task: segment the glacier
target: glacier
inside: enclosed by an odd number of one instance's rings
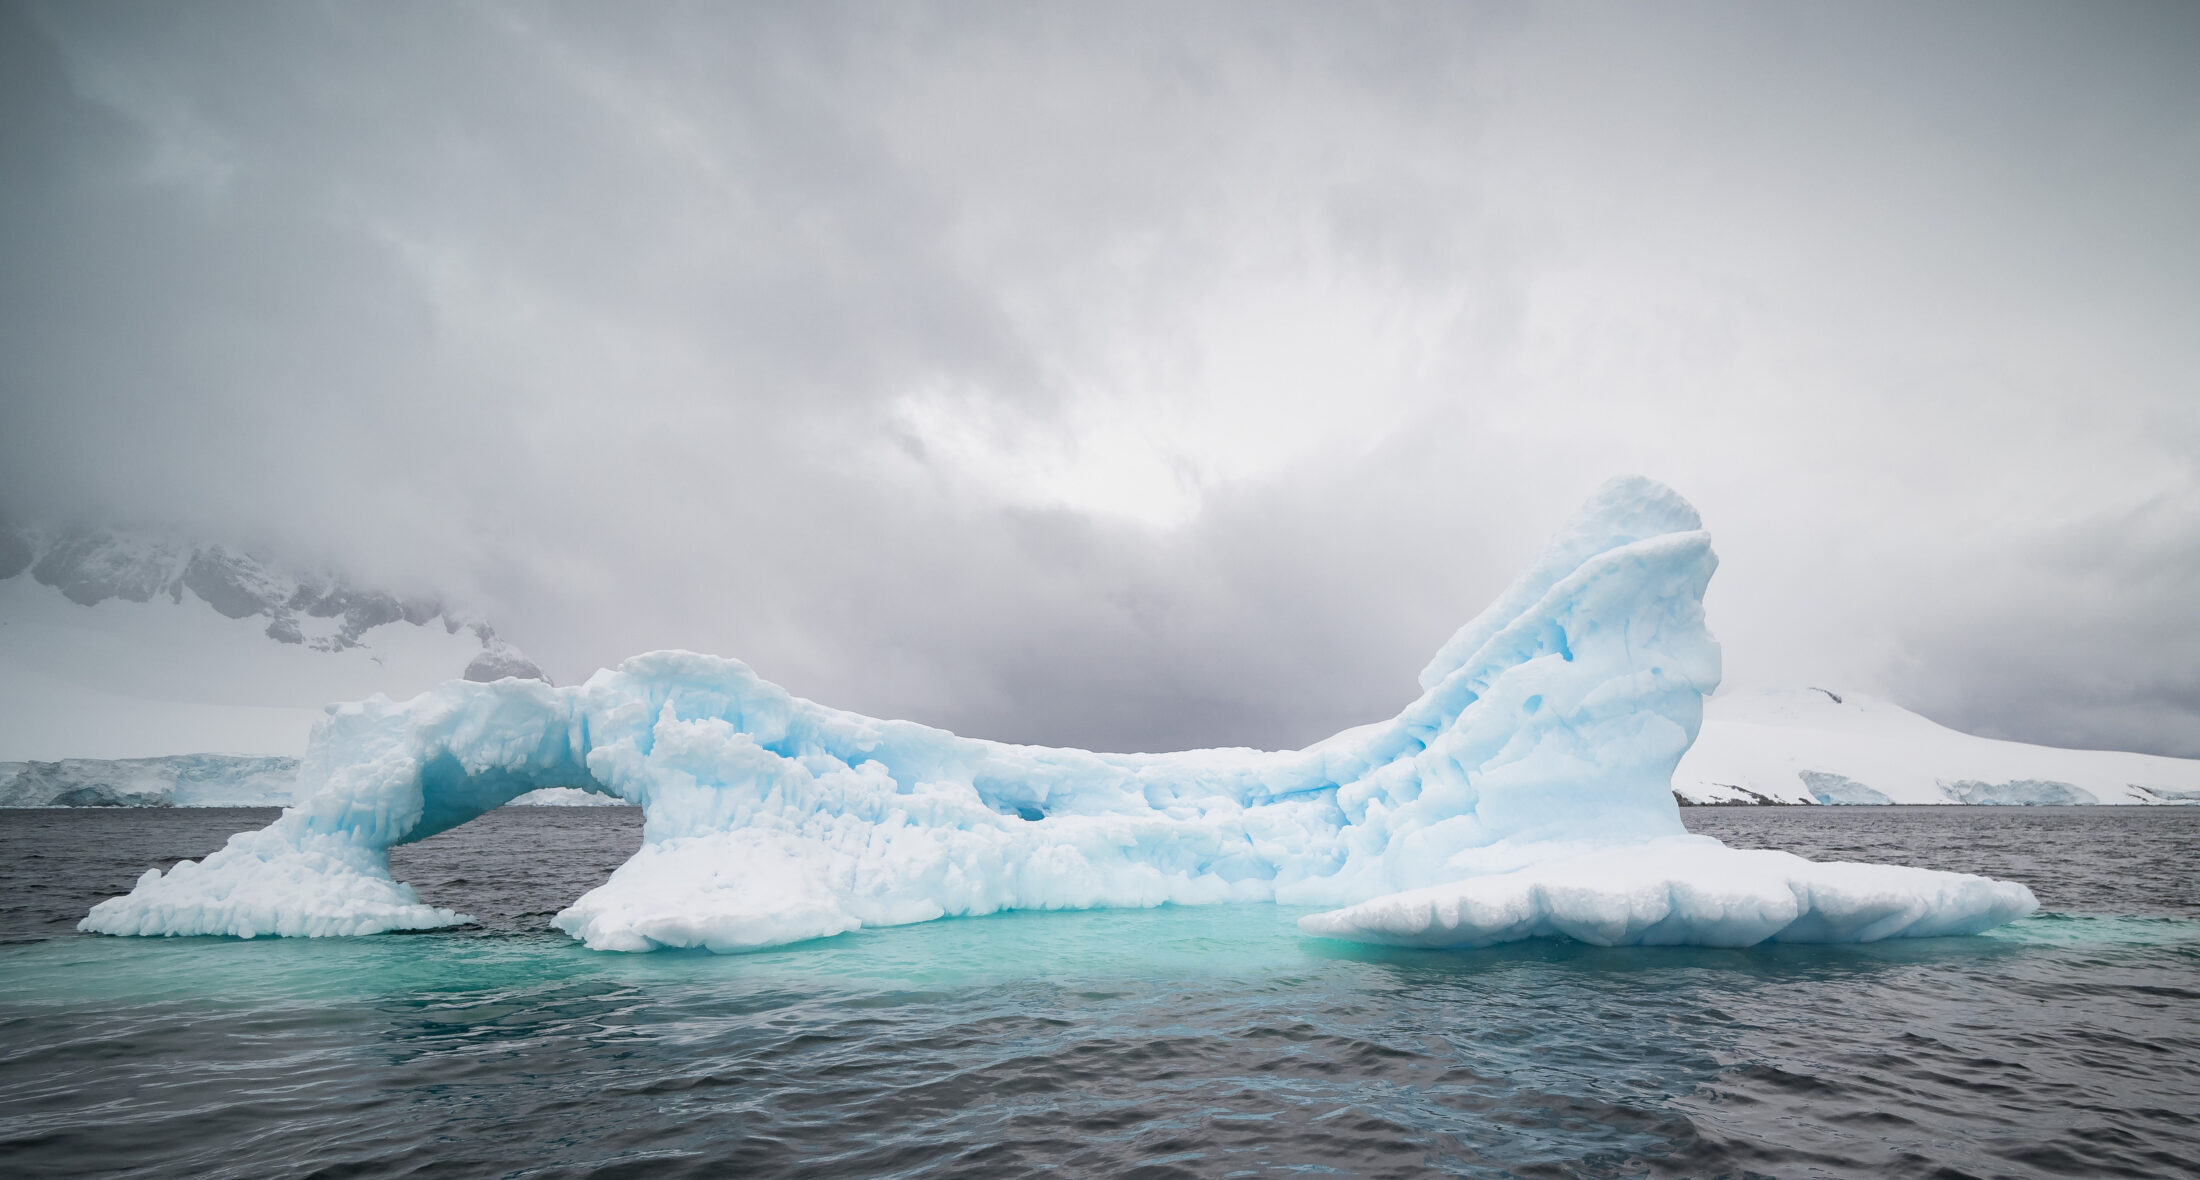
[[[1673,788],[1684,804],[1977,805],[2189,805],[2200,801],[2200,760],[2131,752],[2047,747],[1962,733],[1866,692],[1822,688],[1736,689],[1728,685],[1706,701],[1702,729],[1674,773]]]
[[[80,928],[113,935],[349,935],[463,923],[389,875],[388,848],[443,832],[527,793],[552,787],[606,795],[644,808],[643,846],[608,879],[557,915],[553,925],[594,949],[746,951],[875,927],[1010,910],[1255,902],[1338,907],[1301,920],[1307,934],[1364,941],[1464,947],[1546,935],[1607,944],[1854,940],[1972,932],[2031,913],[2038,904],[2024,885],[1919,869],[1809,862],[1784,854],[1734,850],[1682,827],[1671,784],[1722,668],[1701,601],[1717,560],[1696,511],[1671,489],[1637,476],[1601,486],[1517,582],[1444,645],[1420,675],[1421,694],[1392,719],[1348,730],[1302,750],[1107,754],[975,740],[912,722],[869,718],[796,698],[735,660],[671,650],[640,655],[571,687],[521,679],[450,683],[403,703],[380,697],[332,708],[312,734],[292,809],[203,859],[145,873],[128,895],[99,902]]]
[[[280,756],[240,756],[202,753],[138,759],[64,759],[53,761],[0,762],[0,808],[92,807],[253,807],[286,805],[292,800],[298,759]]]

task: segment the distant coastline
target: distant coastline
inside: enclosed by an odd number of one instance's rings
[[[49,808],[283,807],[292,803],[299,758],[198,753],[149,758],[0,762],[0,809]],[[2049,779],[1959,780],[1941,784],[1941,798],[1893,799],[1833,773],[1810,771],[1797,776],[1799,790],[1778,794],[1730,783],[1685,784],[1677,774],[1673,794],[1681,807],[1821,806],[2048,806],[2069,805],[2200,806],[2200,792],[2131,785],[2128,794],[2104,800],[2072,783]],[[514,806],[624,806],[623,802],[575,788],[547,788],[515,799]]]
[[[51,808],[188,808],[283,807],[292,804],[300,759],[284,756],[248,756],[200,753],[148,758],[0,762],[0,809]],[[548,806],[626,806],[622,801],[572,788],[547,788],[514,799],[513,805]]]

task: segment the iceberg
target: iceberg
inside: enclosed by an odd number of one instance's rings
[[[1343,907],[1302,921],[1310,935],[1459,947],[1548,934],[1611,943],[1849,940],[1973,931],[2032,912],[2037,903],[2022,885],[1909,868],[1813,864],[1784,854],[1738,851],[1684,830],[1670,787],[1722,667],[1701,603],[1717,561],[1696,512],[1672,490],[1628,476],[1600,487],[1517,583],[1445,644],[1420,675],[1421,694],[1392,719],[1346,731],[1302,750],[1108,754],[980,741],[908,721],[874,719],[796,698],[735,660],[670,650],[635,657],[574,687],[521,679],[450,683],[401,704],[382,697],[335,707],[316,727],[298,777],[297,803],[266,829],[240,834],[202,861],[147,872],[128,895],[98,903],[80,928],[117,935],[348,935],[462,923],[390,877],[387,849],[447,830],[530,792],[557,787],[609,796],[644,808],[643,846],[604,883],[555,916],[554,925],[594,949],[744,951],[875,927],[1010,910],[1255,902]]]

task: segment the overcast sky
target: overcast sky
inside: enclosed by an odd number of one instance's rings
[[[2200,754],[2200,5],[1006,5],[93,4],[73,1],[0,10],[0,504],[18,518],[170,527],[476,603],[563,682],[655,646],[735,654],[806,697],[996,738],[1121,749],[1297,744],[1397,709],[1427,655],[1499,590],[1598,481],[1629,470],[1667,481],[1700,506],[1724,561],[1708,603],[1733,685],[1843,684],[1996,737]]]

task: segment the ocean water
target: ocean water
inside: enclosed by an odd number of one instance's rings
[[[72,931],[85,909],[153,865],[201,855],[273,814],[259,811],[32,811],[0,813],[0,1164],[9,1176],[1682,1176],[2156,1176],[2200,1174],[2200,809],[1795,809],[1684,810],[1689,825],[1735,844],[1988,873],[2028,882],[2048,912],[1988,936],[1842,947],[1600,949],[1551,941],[1467,953],[1362,948],[1300,937],[1293,910],[1261,906],[1000,915],[871,932],[748,956],[596,954],[543,927],[552,912],[607,875],[640,841],[632,809],[508,809],[396,854],[396,870],[431,900],[478,916],[470,929],[346,940],[109,939]]]

